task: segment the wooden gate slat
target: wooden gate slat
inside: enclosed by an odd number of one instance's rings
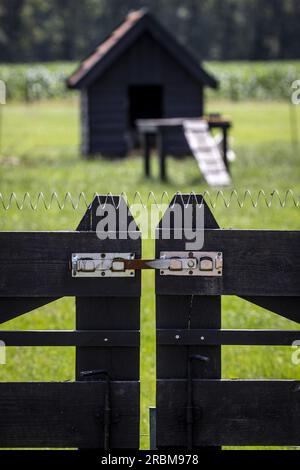
[[[106,283],[102,285],[102,279],[98,279],[97,290],[92,291],[86,290],[84,294],[78,293],[76,297],[76,329],[81,330],[112,330],[121,332],[130,330],[139,336],[140,321],[141,272],[136,272],[135,278],[105,278]],[[81,372],[88,370],[105,370],[111,380],[120,380],[137,382],[139,378],[140,364],[140,348],[133,342],[129,344],[118,345],[112,343],[108,346],[82,347],[76,346],[76,380],[82,380]],[[99,207],[108,210],[116,207],[117,222],[114,234],[117,240],[105,239],[100,243],[104,252],[133,252],[136,258],[141,258],[141,241],[140,234],[124,199],[119,196],[96,196],[79,225],[78,230],[90,231],[90,235],[95,236],[95,231],[100,220]],[[135,435],[131,434],[131,440],[127,440],[130,448],[139,448],[139,427]],[[117,428],[111,428],[112,439],[122,441],[121,430]],[[120,212],[125,218],[126,229],[120,225],[119,218]],[[124,233],[126,239],[118,240],[121,229],[129,231]],[[135,239],[130,238],[130,231],[134,232]],[[140,402],[139,397],[136,396],[136,407]],[[85,279],[90,283],[92,279]],[[123,432],[128,432],[124,428]]]
[[[195,446],[227,445],[232,446],[253,446],[257,445],[270,446],[300,445],[300,381],[293,381],[211,380],[193,380],[193,403],[194,431],[193,435]],[[182,380],[159,380],[157,384],[157,392],[160,397],[160,406],[157,412],[157,438],[159,446],[185,446],[187,441],[187,428],[185,418],[187,402],[187,382]]]
[[[104,434],[104,418],[103,414],[105,398],[105,382],[70,383],[0,383],[0,446],[13,448],[20,447],[48,447],[103,448]],[[111,387],[112,415],[111,431],[111,448],[130,448],[139,432],[139,384],[135,382],[112,382]]]
[[[293,296],[289,297],[276,297],[254,296],[247,297],[241,297],[249,302],[250,302],[263,308],[286,318],[295,322],[300,323],[300,296],[296,297]]]
[[[300,231],[236,230],[205,230],[203,251],[219,251],[223,253],[223,276],[218,278],[173,276],[170,283],[170,276],[159,276],[157,284],[157,295],[187,295],[191,294],[208,295],[265,296],[285,297],[289,296],[300,297]],[[185,240],[183,236],[184,239],[160,240],[159,251],[173,251],[185,251]]]
[[[140,289],[139,274],[132,278],[114,278],[112,283],[111,278],[72,278],[70,264],[72,253],[131,252],[137,252],[137,241],[130,239],[112,239],[100,240],[95,232],[33,232],[0,233],[0,297],[51,297],[74,296],[113,296],[130,297],[139,296]]]
[[[103,330],[99,331],[95,330],[77,330],[73,331],[61,330],[56,330],[10,331],[4,331],[0,330],[0,340],[4,342],[6,346],[57,346],[66,347],[70,346],[91,347],[100,347],[109,348],[113,346],[116,347],[133,347],[138,348],[140,344],[140,336],[138,331],[124,330]]]
[[[59,299],[57,298],[6,298],[0,297],[0,324],[8,321],[19,316],[41,307]]]
[[[176,286],[185,279],[179,276],[176,283],[176,276],[162,277],[157,271],[156,276],[156,326],[157,330],[162,328],[167,329],[182,328],[191,331],[201,328],[219,329],[221,325],[221,300],[220,296],[193,295],[195,292],[187,292],[181,288],[176,292]],[[221,378],[221,347],[217,345],[192,345],[185,347],[179,344],[162,346],[158,340],[157,347],[157,363],[156,368],[157,380],[173,378],[187,379],[189,358],[194,355],[200,354],[209,358],[209,362],[205,363],[198,361],[193,361],[192,372],[194,378]],[[206,228],[214,229],[219,228],[213,215],[204,202],[202,196],[178,195],[171,202],[164,217],[166,217],[174,204],[180,204],[184,212],[193,207],[193,216],[188,220],[190,229],[195,229],[196,213],[196,204],[204,203],[204,224]],[[169,228],[170,240],[162,240],[163,224],[164,220],[160,221],[157,231],[156,250],[156,258],[163,249],[170,251],[177,250],[177,244],[180,240],[174,240],[173,233],[179,228],[176,218]],[[156,405],[159,414],[163,404],[163,397],[157,387],[156,396]],[[157,444],[159,448],[177,446],[170,438],[168,444],[160,440]],[[181,395],[179,399],[185,399],[185,394],[178,390]],[[185,243],[186,239],[182,238],[181,243]],[[182,446],[187,446],[186,440]],[[160,427],[160,420],[156,425]]]
[[[168,346],[193,346],[200,345],[204,346],[211,345],[258,345],[291,346],[294,341],[300,340],[300,331],[294,330],[232,330],[210,329],[195,329],[191,330],[183,329],[175,329],[171,330],[167,329],[157,329],[157,344]]]

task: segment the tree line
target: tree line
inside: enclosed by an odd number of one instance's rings
[[[300,0],[295,0],[77,0],[0,0],[0,62],[23,62],[65,60],[78,60],[87,55],[121,22],[128,11],[147,6],[167,28],[176,33],[177,38],[191,49],[200,59],[213,60],[261,60],[298,59],[300,54],[299,42],[300,34]]]

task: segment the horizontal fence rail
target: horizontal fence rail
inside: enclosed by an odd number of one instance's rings
[[[0,383],[0,408],[1,412],[0,429],[0,447],[60,447],[99,448],[103,447],[105,427],[105,404],[106,386],[105,382],[73,382],[68,383]],[[132,446],[132,442],[138,434],[139,424],[139,387],[137,383],[114,381],[110,387],[110,395],[112,411],[111,416],[110,445],[115,448],[127,448]]]
[[[205,345],[209,346],[220,345],[226,345],[230,346],[239,345],[256,345],[291,346],[296,341],[300,341],[300,331],[294,330],[231,330],[203,329],[183,330],[179,329],[175,330],[168,330],[158,329],[156,341],[158,345],[181,345],[186,346]]]
[[[300,395],[300,381],[207,380],[193,380],[193,407],[192,412],[193,434],[193,446],[214,446],[218,445],[239,446],[274,446],[299,445]],[[158,415],[157,428],[159,446],[187,446],[186,422],[187,404],[187,382],[182,380],[157,381],[157,393],[160,397],[160,411]]]
[[[138,246],[138,241],[127,238],[123,240],[108,239],[104,242],[98,238],[95,232],[14,232],[10,233],[0,232],[0,274],[1,278],[0,287],[0,296],[13,297],[29,297],[94,296],[135,296],[140,296],[140,278],[138,274],[132,279],[102,279],[102,283],[97,279],[72,279],[71,261],[72,253],[78,253],[87,251],[98,253],[103,251],[110,252],[134,252],[137,258],[141,255]]]
[[[135,347],[139,347],[140,343],[140,336],[138,331],[101,330],[101,331],[92,330],[72,331],[37,331],[0,331],[0,340],[4,342],[6,346],[58,346],[67,347],[71,346],[92,347],[104,347],[109,348],[112,346]]]
[[[166,277],[157,277],[156,288],[157,294],[174,295],[187,295],[191,294],[208,295],[271,296],[300,296],[300,232],[296,231],[236,230],[206,229],[204,233],[204,242],[203,251],[222,252],[224,268],[222,277],[218,278],[192,277],[175,277],[170,280]],[[159,239],[159,252],[170,251],[183,251],[186,243],[184,236],[179,240],[174,237],[179,235],[177,229],[175,235],[171,234],[170,239]],[[167,230],[161,229],[162,236]]]

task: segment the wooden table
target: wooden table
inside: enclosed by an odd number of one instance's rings
[[[207,121],[210,130],[217,128],[222,130],[223,136],[223,148],[222,150],[224,162],[229,173],[229,163],[227,158],[228,144],[228,131],[232,125],[230,120],[212,116],[204,117],[200,118],[179,118],[157,119],[153,119],[137,120],[136,123],[141,138],[143,150],[145,175],[147,177],[151,176],[150,158],[151,154],[151,142],[155,135],[157,149],[160,163],[160,178],[163,182],[167,180],[166,163],[166,159],[168,151],[165,140],[168,130],[176,128],[182,128],[184,120],[196,120],[203,119]]]

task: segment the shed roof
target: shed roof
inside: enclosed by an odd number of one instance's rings
[[[203,84],[217,89],[218,84],[217,80],[203,69],[197,61],[184,46],[179,43],[156,19],[147,9],[141,9],[128,14],[124,22],[115,29],[107,39],[98,46],[94,52],[83,61],[79,67],[69,78],[67,83],[70,88],[83,88],[87,87],[102,75],[120,56],[125,51],[136,41],[141,34],[148,32],[192,75],[195,79]]]

